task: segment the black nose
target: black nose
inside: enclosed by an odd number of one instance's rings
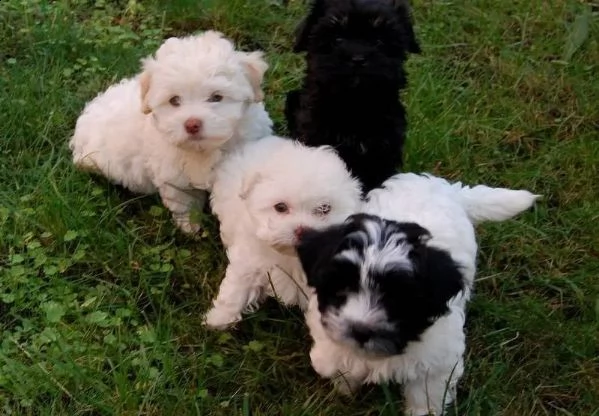
[[[353,56],[352,57],[352,62],[355,64],[359,65],[363,65],[365,62],[365,56],[361,55],[355,55]]]
[[[369,341],[372,337],[374,333],[370,328],[361,326],[353,326],[351,330],[351,334],[354,339],[361,345],[362,345]]]

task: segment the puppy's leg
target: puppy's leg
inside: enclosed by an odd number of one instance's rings
[[[333,380],[333,385],[336,392],[341,395],[346,396],[350,396],[356,393],[360,387],[363,383],[364,379],[362,378],[356,377],[348,373],[338,373],[336,377]]]
[[[209,327],[217,329],[224,329],[241,320],[242,311],[254,309],[261,299],[263,287],[260,280],[260,271],[253,269],[247,269],[244,264],[231,262],[228,266],[226,271],[225,276],[220,285],[218,294],[213,302],[213,306],[206,314],[204,320],[204,324]]]
[[[357,360],[352,360],[348,357],[344,356],[345,352],[339,349],[337,345],[327,340],[322,339],[315,343],[310,352],[310,357],[312,366],[317,373],[324,378],[331,378],[335,389],[340,394],[348,396],[356,392],[363,383],[366,377],[367,373],[366,367],[362,363]]]
[[[333,343],[322,340],[321,341],[315,342],[310,352],[310,357],[312,366],[317,373],[322,377],[327,378],[332,378],[338,373],[339,369],[337,364],[338,354],[337,348]]]
[[[455,373],[441,373],[424,375],[420,378],[404,383],[404,391],[406,406],[406,415],[411,416],[427,416],[430,414],[439,416],[443,414],[446,407],[453,403],[456,397],[456,386],[458,378]]]
[[[196,233],[200,230],[200,226],[191,222],[189,217],[191,211],[194,206],[201,210],[205,205],[207,197],[207,192],[202,190],[188,190],[180,189],[173,185],[167,183],[159,187],[159,193],[163,203],[172,213],[173,218],[179,229],[188,234]]]

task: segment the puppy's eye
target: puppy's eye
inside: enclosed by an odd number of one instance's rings
[[[210,102],[218,102],[222,101],[223,97],[222,95],[217,93],[213,93],[208,99],[207,101]]]
[[[287,204],[283,202],[282,202],[275,204],[274,207],[273,207],[276,212],[283,214],[283,213],[287,213],[289,212],[289,208]]]
[[[344,300],[348,297],[349,293],[350,292],[346,289],[342,289],[344,290],[337,291],[334,296],[335,296],[336,299],[340,300]]]
[[[338,44],[342,43],[344,39],[340,37],[339,37],[335,39],[335,43]]]
[[[320,205],[313,210],[313,214],[319,216],[324,216],[328,214],[331,210],[331,208],[330,204],[326,203]]]
[[[173,106],[176,107],[180,106],[181,102],[181,98],[178,96],[174,96],[169,99],[169,103]]]

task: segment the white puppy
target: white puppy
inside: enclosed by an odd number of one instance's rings
[[[74,135],[70,142],[74,163],[80,168],[97,172],[135,192],[146,193],[159,192],[164,205],[171,211],[178,226],[185,232],[196,232],[199,228],[189,221],[189,212],[193,205],[203,206],[206,196],[204,190],[210,187],[211,170],[223,153],[245,141],[258,139],[271,134],[272,123],[261,102],[263,98],[261,84],[267,65],[262,59],[262,52],[247,53],[235,51],[233,44],[220,33],[208,30],[201,35],[167,39],[153,56],[143,60],[143,73],[112,86],[89,103],[77,121]]]
[[[242,312],[254,309],[265,295],[277,297],[285,304],[298,305],[303,309],[307,306],[306,281],[294,248],[304,228],[321,228],[344,219],[360,207],[360,183],[351,177],[344,163],[331,147],[310,148],[289,139],[271,136],[256,142],[247,144],[237,152],[228,156],[215,170],[215,180],[211,195],[212,209],[219,219],[222,240],[227,249],[229,264],[212,308],[205,317],[205,323],[210,327],[223,328],[240,320]]]
[[[330,378],[341,375],[336,380],[338,388],[345,392],[353,391],[363,383],[399,382],[404,384],[406,413],[411,416],[443,413],[446,405],[454,401],[456,384],[463,372],[465,308],[473,286],[477,248],[474,224],[484,221],[503,221],[532,206],[537,197],[529,192],[479,186],[472,188],[427,175],[399,174],[384,182],[383,187],[370,192],[362,213],[351,216],[343,223],[321,230],[305,230],[297,250],[312,291],[306,319],[314,343],[310,355],[313,367],[323,377]]]

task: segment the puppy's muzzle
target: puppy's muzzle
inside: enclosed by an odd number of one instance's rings
[[[387,356],[396,354],[398,350],[393,339],[393,333],[384,330],[374,329],[365,325],[353,324],[347,331],[347,337],[355,341],[360,348],[370,355],[377,356]]]
[[[366,57],[363,55],[353,55],[351,59],[353,65],[358,66],[363,66],[366,62]]]

